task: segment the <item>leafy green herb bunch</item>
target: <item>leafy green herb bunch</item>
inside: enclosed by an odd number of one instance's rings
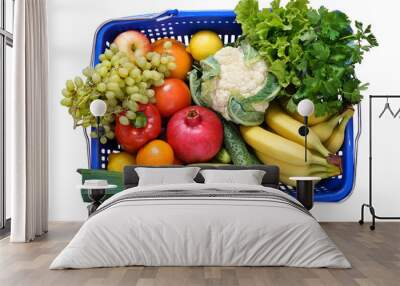
[[[291,0],[283,7],[279,0],[273,0],[269,8],[259,9],[258,0],[240,0],[235,9],[237,21],[241,25],[244,36],[249,42],[260,54],[269,66],[269,70],[277,77],[282,88],[280,96],[286,102],[288,110],[294,111],[298,102],[303,99],[308,98],[314,102],[316,116],[321,116],[338,112],[346,105],[359,103],[362,98],[361,92],[367,88],[368,83],[362,83],[357,77],[355,71],[355,65],[361,63],[365,52],[378,45],[376,38],[372,33],[370,24],[365,27],[361,22],[355,21],[352,28],[352,22],[345,13],[338,11],[330,11],[323,6],[318,9],[310,8],[308,0]]]

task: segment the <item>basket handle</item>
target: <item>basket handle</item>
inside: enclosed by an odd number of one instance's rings
[[[166,10],[162,12],[158,13],[154,13],[142,15],[138,15],[125,17],[116,19],[109,20],[106,22],[113,21],[117,21],[122,20],[120,21],[131,20],[151,20],[162,21],[173,17],[177,15],[178,14],[178,10],[177,9],[173,9],[171,10]],[[104,22],[103,24],[99,27],[103,26]]]
[[[176,9],[172,9],[174,10],[168,10],[162,13],[156,17],[156,21],[162,21],[173,17],[177,15],[180,12]]]
[[[354,189],[356,184],[357,172],[358,157],[359,145],[359,141],[362,134],[362,109],[361,102],[357,104],[357,133],[354,141],[355,145],[354,156],[353,158],[354,162],[354,170],[353,179],[352,192]]]

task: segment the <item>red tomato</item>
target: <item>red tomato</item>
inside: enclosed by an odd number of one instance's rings
[[[156,104],[157,107],[163,117],[168,117],[180,110],[186,107],[191,105],[191,97],[190,90],[183,80],[172,78],[168,78],[170,79],[166,79],[163,85],[155,88]]]

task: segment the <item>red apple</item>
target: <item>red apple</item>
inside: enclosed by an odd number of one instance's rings
[[[142,33],[134,30],[130,30],[120,34],[115,38],[114,43],[118,46],[119,50],[126,53],[131,60],[131,61],[135,61],[135,57],[140,56],[145,56],[148,52],[152,50],[151,41]]]

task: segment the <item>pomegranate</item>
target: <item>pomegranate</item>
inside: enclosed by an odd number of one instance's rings
[[[167,141],[172,147],[176,156],[182,161],[186,163],[206,162],[213,158],[220,149],[223,142],[223,127],[221,121],[215,113],[205,107],[197,106],[189,106],[179,111],[172,116],[167,126]]]

